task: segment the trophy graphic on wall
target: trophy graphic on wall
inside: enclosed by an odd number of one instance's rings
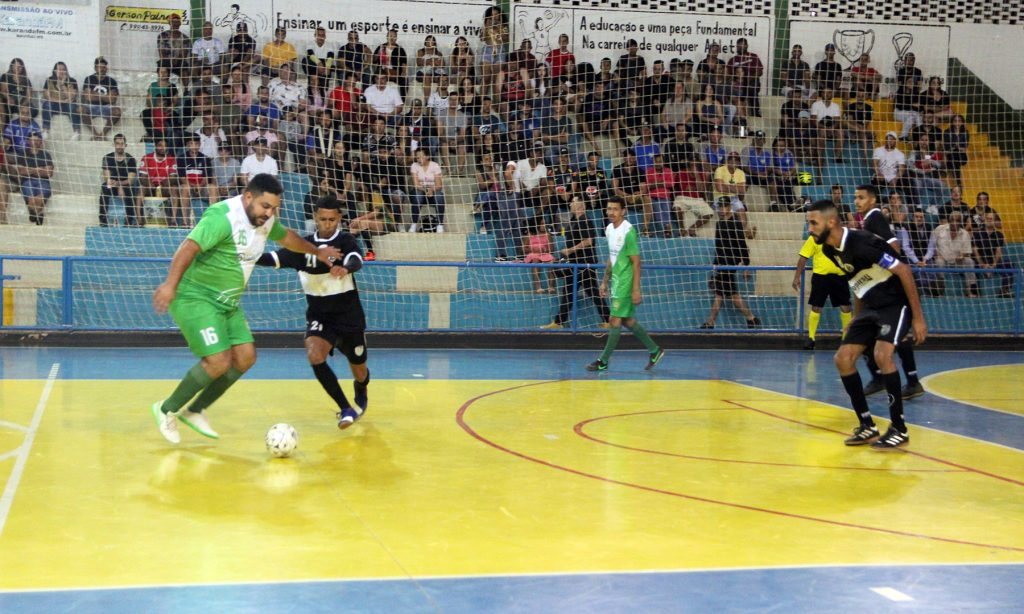
[[[897,73],[904,67],[904,59],[913,43],[913,35],[908,32],[901,32],[894,35],[891,40],[896,52],[896,60],[894,63],[894,68]]]
[[[863,53],[869,53],[873,47],[875,39],[875,35],[873,30],[835,30],[833,34],[833,42],[840,54],[849,61],[851,67],[857,63]]]

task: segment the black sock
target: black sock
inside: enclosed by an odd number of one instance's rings
[[[851,400],[852,406],[862,426],[874,426],[866,396],[864,393],[862,381],[859,372],[855,372],[852,374],[841,377],[843,384]]]
[[[373,244],[370,233],[366,231],[362,231],[359,235],[364,245],[366,251],[373,251]]]
[[[883,375],[888,395],[888,400],[891,422],[892,426],[901,432],[906,433],[907,429],[903,419],[903,406],[901,392],[901,379],[898,371]]]
[[[327,393],[336,403],[341,410],[351,406],[342,390],[334,372],[328,364],[325,362],[312,366],[313,371],[321,385]]]
[[[916,360],[914,354],[913,347],[909,342],[906,344],[898,345],[896,349],[901,361],[902,367],[907,377],[907,384],[911,386],[918,384],[918,374],[916,364]]]

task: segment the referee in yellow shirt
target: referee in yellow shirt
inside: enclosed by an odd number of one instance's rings
[[[813,237],[809,237],[800,251],[792,286],[799,293],[807,259],[813,259],[812,275],[808,302],[811,308],[808,318],[808,341],[804,346],[804,350],[814,350],[816,333],[826,299],[830,300],[833,307],[839,309],[843,332],[844,334],[852,318],[849,286],[840,269],[827,257],[822,252],[822,246],[817,244]]]

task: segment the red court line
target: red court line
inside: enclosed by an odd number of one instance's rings
[[[740,464],[813,469],[829,469],[863,471],[905,472],[912,473],[961,473],[967,471],[962,469],[897,469],[874,467],[842,466],[802,464],[746,460],[704,456],[690,455],[624,445],[601,439],[589,434],[584,431],[585,427],[594,422],[617,418],[666,413],[702,411],[698,409],[673,409],[671,410],[656,410],[628,413],[597,417],[582,421],[574,425],[573,429],[576,434],[583,438],[593,442],[612,447],[644,453],[687,459]],[[731,410],[735,408],[705,408],[704,411],[714,411]],[[746,410],[742,406],[735,410]]]
[[[952,462],[908,449],[902,448],[894,451],[912,455],[962,470],[1014,484],[1020,486],[1024,486],[1024,482],[968,466]],[[797,424],[843,435],[848,435],[845,432],[805,422],[742,404],[738,402],[723,399],[724,402],[778,419]]]
[[[484,444],[515,457],[582,477],[653,493],[748,511],[764,513],[782,517],[891,535],[929,540],[947,543],[1016,552],[1024,552],[1024,548],[993,544],[989,544],[909,532],[827,519],[686,494],[618,480],[556,464],[513,450],[487,438],[475,431],[465,420],[465,415],[472,405],[482,399],[519,389],[561,382],[565,380],[550,380],[513,386],[484,393],[471,398],[462,404],[456,414],[456,422],[469,435]]]

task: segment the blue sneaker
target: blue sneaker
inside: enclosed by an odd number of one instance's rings
[[[353,380],[354,392],[354,400],[357,406],[363,411],[367,410],[368,402],[368,391],[369,375],[367,381],[363,383]]]
[[[343,409],[337,414],[338,420],[338,428],[342,430],[349,428],[351,426],[363,415],[364,411],[349,407]]]

